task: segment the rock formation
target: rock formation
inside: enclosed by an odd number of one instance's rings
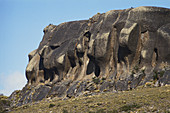
[[[29,63],[26,69],[26,75],[28,82],[24,88],[19,92],[19,96],[15,97],[18,92],[13,93],[10,98],[16,101],[17,99],[17,105],[21,105],[29,102],[41,100],[46,97],[73,97],[85,94],[98,92],[120,90],[126,90],[135,88],[148,82],[152,81],[155,86],[170,84],[170,13],[170,9],[155,7],[138,7],[122,10],[112,10],[102,14],[98,13],[88,20],[67,22],[56,26],[51,24],[49,25],[43,30],[44,34],[43,38],[38,48],[29,54]]]

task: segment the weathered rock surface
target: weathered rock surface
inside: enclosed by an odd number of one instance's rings
[[[46,97],[52,97],[56,96],[61,97],[73,97],[81,95],[85,93],[102,91],[125,90],[132,89],[149,81],[154,81],[161,85],[170,84],[170,13],[170,9],[155,7],[139,7],[137,8],[133,8],[122,10],[114,10],[101,14],[98,13],[88,20],[67,22],[59,25],[48,25],[44,30],[44,36],[38,48],[29,54],[29,63],[26,69],[26,76],[28,80],[27,84],[21,92],[19,96],[18,105],[34,101],[41,100]]]
[[[10,100],[9,102],[8,97],[4,96],[3,95],[2,93],[0,96],[0,113],[4,113],[8,111],[9,111],[10,105]]]

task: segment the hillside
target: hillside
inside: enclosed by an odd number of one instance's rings
[[[11,108],[17,107],[18,110],[36,110],[35,107],[39,108],[43,111],[53,109],[66,109],[63,107],[67,107],[66,111],[84,111],[88,110],[88,112],[108,108],[106,111],[109,110],[113,111],[114,109],[119,112],[126,107],[134,107],[135,110],[140,109],[148,111],[152,107],[156,110],[169,110],[169,98],[170,72],[170,9],[158,7],[143,6],[141,7],[118,10],[112,10],[102,14],[98,13],[87,20],[83,20],[67,22],[56,25],[50,24],[43,29],[44,35],[37,49],[29,53],[29,62],[26,68],[26,73],[27,83],[22,90],[13,92],[8,99],[10,103]],[[50,103],[44,101],[53,101],[53,98],[61,99],[55,101],[55,108],[52,102],[51,105],[52,108],[48,108]],[[157,88],[149,88],[137,90],[135,89],[143,86],[159,87]],[[89,95],[97,95],[93,97],[83,97]],[[86,99],[90,101],[89,103],[83,103]],[[34,103],[38,103],[31,107],[30,105]],[[107,92],[119,92],[117,93],[105,93]],[[75,102],[83,104],[79,106]],[[161,108],[157,105],[161,104]],[[21,108],[25,105],[24,109]]]
[[[156,87],[152,87],[148,86],[147,88],[141,87],[138,88],[134,90],[130,91],[109,92],[99,93],[101,94],[96,95],[80,96],[80,97],[63,100],[55,98],[51,99],[44,99],[41,101],[28,104],[15,108],[14,107],[12,112],[9,113],[112,113],[125,112],[136,113],[153,112],[166,113],[170,113],[170,86]]]

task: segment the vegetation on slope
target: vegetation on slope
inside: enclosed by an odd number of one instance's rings
[[[147,87],[145,88],[141,86],[136,89],[129,91],[122,91],[113,93],[109,92],[99,93],[101,94],[95,95],[83,96],[75,98],[67,99],[63,99],[63,100],[55,98],[51,99],[45,99],[41,101],[29,104],[28,104],[15,108],[12,109],[11,113],[40,113],[44,112],[45,113],[85,113],[83,112],[90,113],[108,113],[129,112],[157,112],[161,112],[170,113],[170,86],[156,87]]]

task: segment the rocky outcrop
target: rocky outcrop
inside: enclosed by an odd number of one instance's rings
[[[4,113],[8,111],[9,111],[10,105],[10,100],[9,102],[8,97],[4,96],[2,95],[4,94],[0,94],[0,113]]]
[[[51,24],[49,25],[43,30],[44,34],[43,38],[38,48],[29,54],[29,63],[26,69],[26,76],[28,80],[28,83],[20,93],[20,100],[18,100],[18,105],[28,102],[40,100],[46,97],[75,97],[84,94],[108,91],[133,89],[140,85],[142,85],[149,81],[152,81],[159,86],[162,85],[170,84],[169,78],[170,66],[170,9],[155,7],[139,7],[137,8],[133,8],[122,10],[112,10],[102,14],[97,14],[88,20],[67,22],[56,26]]]

